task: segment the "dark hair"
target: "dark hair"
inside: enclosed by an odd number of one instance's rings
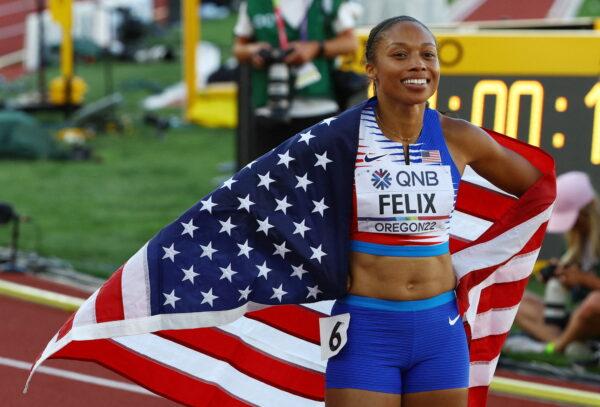
[[[375,51],[380,40],[385,32],[398,23],[407,22],[416,23],[424,28],[435,38],[433,34],[425,24],[410,16],[403,15],[386,19],[371,29],[365,48],[365,59],[368,64],[374,61]]]

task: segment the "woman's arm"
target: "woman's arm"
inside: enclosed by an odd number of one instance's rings
[[[353,30],[349,29],[338,34],[334,37],[321,42],[317,41],[298,41],[290,43],[290,47],[294,50],[286,57],[285,62],[289,64],[296,65],[310,61],[316,58],[321,52],[323,57],[331,59],[339,55],[355,52],[358,46],[358,40]]]
[[[465,121],[449,118],[443,116],[442,124],[450,150],[457,165],[461,170],[468,164],[481,176],[499,188],[520,197],[542,174],[522,156],[500,145],[488,134],[484,130]]]
[[[600,277],[596,276],[593,272],[583,272],[578,265],[569,265],[569,266],[557,268],[556,274],[561,282],[568,287],[573,287],[579,285],[587,288],[591,290],[600,290]]]

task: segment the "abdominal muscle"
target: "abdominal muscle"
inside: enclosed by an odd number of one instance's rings
[[[426,257],[401,257],[379,256],[356,252],[351,252],[350,269],[349,294],[391,300],[399,300],[403,301],[418,300],[432,297],[455,288],[456,282],[455,276],[452,270],[450,255],[446,254],[440,256]]]

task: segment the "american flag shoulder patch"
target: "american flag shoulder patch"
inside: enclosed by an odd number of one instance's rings
[[[439,150],[422,150],[421,153],[422,162],[425,163],[440,163],[442,162],[441,157]]]

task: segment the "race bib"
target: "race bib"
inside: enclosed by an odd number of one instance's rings
[[[321,359],[324,360],[328,359],[338,354],[347,342],[347,331],[350,320],[350,313],[346,313],[318,319],[319,320],[321,351]]]
[[[383,162],[371,167],[357,168],[355,172],[358,230],[364,232],[394,234],[414,234],[444,232],[448,226],[448,221],[454,205],[454,192],[450,167],[418,164],[402,165],[392,162]]]

